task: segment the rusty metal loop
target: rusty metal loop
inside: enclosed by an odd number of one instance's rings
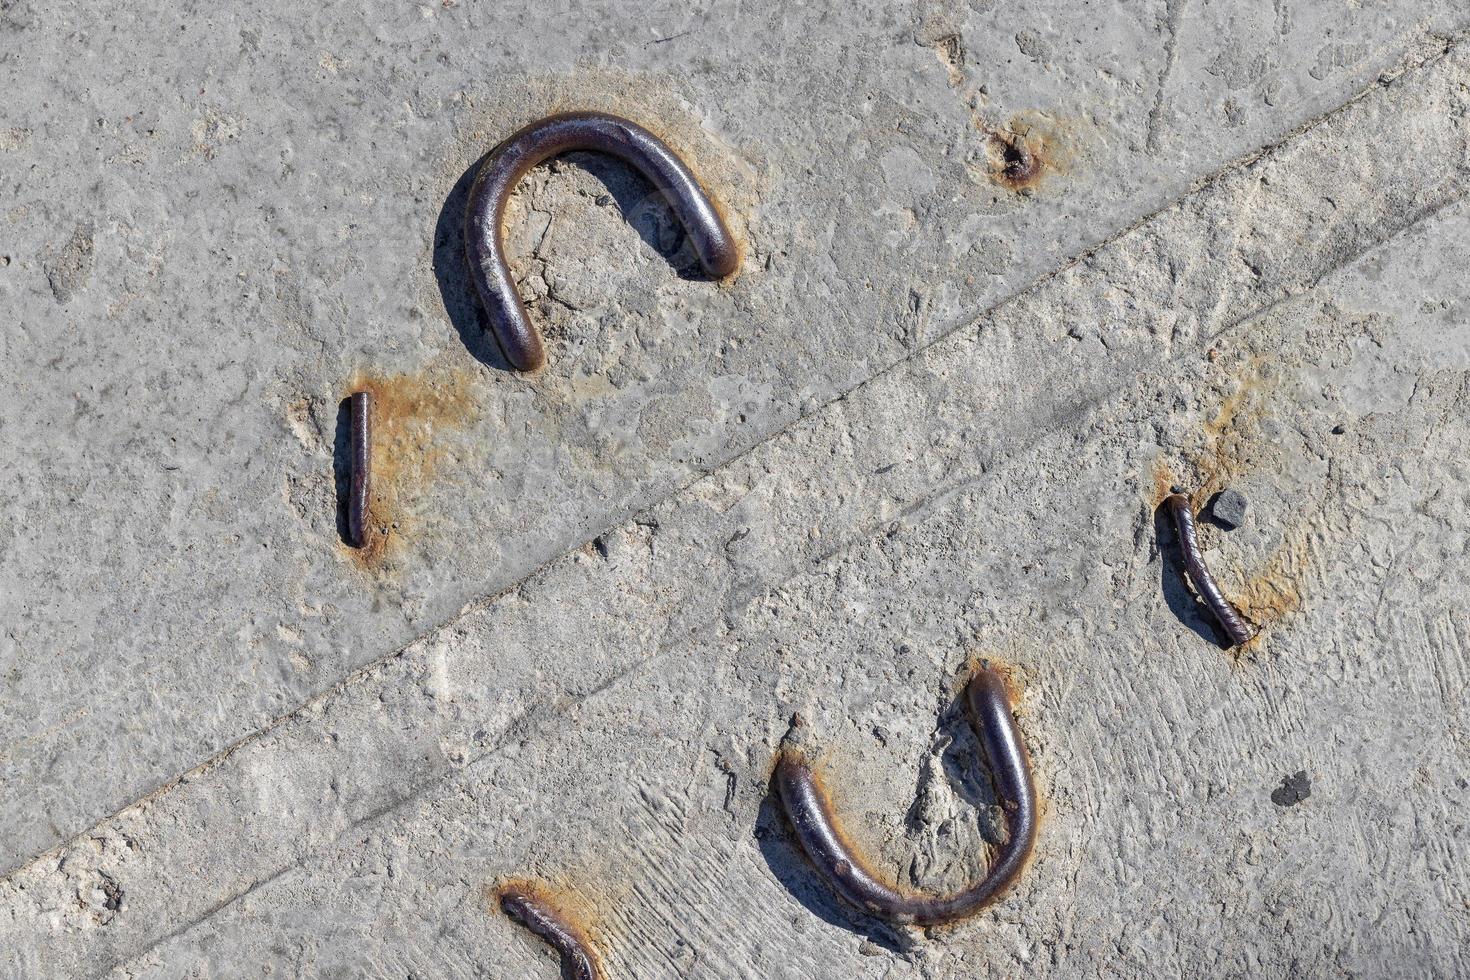
[[[1015,725],[1004,679],[995,670],[982,666],[967,684],[966,697],[973,726],[990,764],[993,785],[1008,819],[1008,840],[997,849],[982,880],[952,895],[909,894],[883,882],[844,839],[827,797],[806,761],[793,751],[784,751],[776,767],[775,780],[783,806],[805,853],[836,893],[859,909],[890,922],[920,925],[941,924],[968,916],[991,904],[1020,877],[1037,837],[1037,804],[1028,755]]]
[[[1227,634],[1233,646],[1243,645],[1253,637],[1254,631],[1227,599],[1205,563],[1198,541],[1195,521],[1188,495],[1175,490],[1164,501],[1174,521],[1182,551],[1186,575],[1194,590]]]
[[[562,153],[579,150],[599,151],[615,156],[636,169],[662,193],[681,222],[707,275],[721,279],[733,273],[739,265],[739,249],[713,202],[678,156],[649,131],[621,117],[595,112],[575,112],[551,116],[524,127],[494,149],[481,165],[470,190],[467,209],[465,241],[470,274],[492,327],[508,360],[519,370],[530,371],[544,364],[545,355],[540,335],[531,324],[506,260],[502,228],[506,203],[521,177],[536,164]]]
[[[577,927],[561,912],[539,894],[538,889],[529,885],[511,884],[502,887],[498,893],[501,908],[505,913],[541,938],[558,953],[561,959],[561,970],[563,977],[569,980],[604,980],[604,975],[595,952]]]

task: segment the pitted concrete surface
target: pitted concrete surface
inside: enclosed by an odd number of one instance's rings
[[[0,13],[7,87],[0,290],[7,304],[4,535],[0,959],[10,976],[553,976],[545,948],[494,911],[489,890],[507,876],[543,879],[585,920],[613,976],[942,977],[1016,973],[1460,975],[1470,970],[1465,825],[1470,618],[1465,594],[1470,188],[1470,11],[1451,5],[1300,9],[1295,5],[791,7],[479,6],[452,2],[414,8],[106,8],[10,3]],[[841,905],[800,856],[767,784],[774,749],[799,711],[851,836],[905,887],[952,888],[978,873],[1002,826],[954,695],[975,656],[1007,664],[1046,807],[1035,862],[1015,891],[973,921],[926,933],[886,927]],[[550,363],[534,377],[509,373],[477,321],[460,258],[463,199],[476,157],[528,119],[571,106],[613,110],[652,126],[689,160],[740,230],[746,261],[732,283],[703,282],[666,207],[621,164],[578,154],[533,171],[512,204],[510,246]],[[1184,587],[1159,496],[1175,481],[1204,501],[1230,487],[1250,501],[1242,528],[1205,527],[1210,562],[1262,636],[1230,653]],[[340,399],[363,384],[379,394],[377,546],[359,556],[339,540]]]

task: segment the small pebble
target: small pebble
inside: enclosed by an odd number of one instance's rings
[[[1247,508],[1247,501],[1244,495],[1232,488],[1227,488],[1216,495],[1211,505],[1211,516],[1219,524],[1229,530],[1233,530],[1244,524]]]
[[[1346,426],[1342,423],[1337,423],[1331,430],[1332,434],[1341,435],[1346,432]]]

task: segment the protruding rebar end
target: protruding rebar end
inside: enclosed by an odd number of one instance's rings
[[[525,373],[536,371],[545,366],[546,358],[544,344],[527,322],[523,332],[524,336],[518,336],[512,339],[497,332],[497,339],[507,359],[516,370]]]
[[[720,218],[720,230],[722,234],[717,241],[713,243],[710,254],[702,257],[702,264],[707,275],[716,280],[723,280],[732,276],[739,270],[741,263],[741,255],[733,237]]]
[[[502,911],[546,942],[560,957],[563,976],[576,980],[603,980],[604,975],[599,959],[583,929],[547,898],[542,888],[529,882],[512,882],[501,886],[495,893]]]
[[[1230,641],[1230,647],[1242,646],[1251,640],[1257,632],[1227,598],[1207,566],[1197,537],[1196,520],[1190,498],[1175,487],[1175,491],[1163,500],[1174,521],[1182,557],[1185,576],[1202,602],[1207,607]]]
[[[366,544],[370,507],[371,481],[371,442],[372,396],[370,391],[363,390],[351,394],[349,402],[350,428],[350,481],[348,503],[347,530],[348,543],[351,547],[362,548]]]

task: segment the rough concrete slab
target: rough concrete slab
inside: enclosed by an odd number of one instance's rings
[[[587,906],[615,976],[960,976],[1021,971],[1073,977],[1104,956],[1123,974],[1458,974],[1466,968],[1465,873],[1454,857],[1465,846],[1464,711],[1467,611],[1460,589],[1408,569],[1433,566],[1452,580],[1464,574],[1463,490],[1468,444],[1455,418],[1470,395],[1463,368],[1425,371],[1422,391],[1392,412],[1358,415],[1342,395],[1348,376],[1407,368],[1395,355],[1357,348],[1365,314],[1338,304],[1337,280],[1353,293],[1368,276],[1361,266],[1217,342],[1217,361],[1150,375],[1098,409],[1081,445],[1076,431],[1053,432],[989,476],[756,597],[704,636],[584,697],[558,723],[511,741],[412,802],[379,815],[120,969],[117,975],[277,974],[550,975],[538,946],[486,909],[486,884],[514,868],[561,882]],[[971,875],[986,832],[963,774],[974,751],[952,699],[971,644],[1013,663],[1025,680],[1021,716],[1048,802],[1042,847],[1024,886],[991,915],[930,937],[897,938],[845,912],[812,878],[769,802],[764,774],[790,711],[798,706],[831,744],[830,775],[858,833],[905,882],[953,885]],[[1184,401],[1179,413],[1233,446],[1225,464],[1296,491],[1274,511],[1275,527],[1217,559],[1257,618],[1276,615],[1265,638],[1240,658],[1224,653],[1171,613],[1159,581],[1175,575],[1153,534],[1158,467],[1178,464],[1153,427],[1158,404]],[[420,697],[457,702],[453,654],[440,649],[420,682]],[[1112,510],[1040,507],[1015,486],[1047,484],[1070,501],[1099,496],[1130,503]],[[1470,230],[1464,207],[1423,233],[1420,261]],[[1297,770],[1311,773],[1311,795],[1282,804],[1274,790]],[[1054,557],[1072,549],[1111,557],[1083,573]],[[1346,417],[1353,435],[1330,440],[1331,427]],[[1370,505],[1396,490],[1403,502],[1381,510]]]
[[[428,636],[5,881],[0,925],[21,974],[218,975],[525,975],[544,968],[540,949],[487,910],[485,888],[501,874],[542,874],[582,898],[618,976],[946,976],[1038,970],[1070,977],[1108,958],[1122,973],[1463,971],[1465,878],[1451,857],[1463,845],[1464,757],[1465,601],[1453,584],[1463,577],[1467,335],[1465,323],[1466,53],[1440,41],[1363,97],[822,410]],[[850,915],[814,883],[769,804],[765,774],[790,712],[800,709],[832,749],[830,771],[855,832],[904,878],[952,884],[972,872],[989,824],[952,693],[966,658],[978,651],[1012,662],[1025,685],[1021,719],[1049,805],[1037,862],[1018,893],[977,921],[930,937],[896,935]],[[1210,492],[1227,482],[1249,488],[1254,513],[1247,528],[1206,540],[1235,597],[1267,631],[1242,658],[1225,655],[1180,586],[1152,506],[1170,478]]]
[[[0,707],[0,867],[11,868],[71,837],[488,596],[710,471],[1190,189],[1190,185],[1344,101],[1435,33],[1465,20],[1462,4],[1309,8],[1286,4],[961,5],[523,4],[128,6],[16,1],[0,9],[6,116],[0,132],[0,294],[7,308],[0,536],[0,667],[8,686]],[[683,278],[688,257],[666,213],[628,172],[588,158],[551,165],[531,176],[512,214],[520,280],[551,340],[551,367],[534,379],[507,374],[475,321],[458,258],[458,220],[468,171],[479,154],[523,121],[567,104],[619,110],[661,129],[724,201],[746,241],[745,269],[728,287]],[[380,550],[360,562],[339,541],[333,458],[341,455],[340,399],[358,383],[380,391]],[[1018,141],[1044,163],[1033,186],[1013,188],[995,176]],[[1029,378],[996,377],[1005,398]]]

